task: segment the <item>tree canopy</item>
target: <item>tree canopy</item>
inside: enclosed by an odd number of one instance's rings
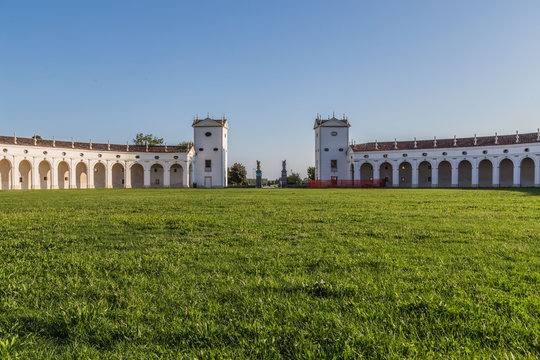
[[[247,176],[247,172],[245,166],[239,163],[234,163],[230,168],[228,172],[228,181],[230,185],[248,185]]]
[[[301,178],[298,173],[294,173],[294,171],[291,175],[287,176],[287,184],[290,185],[301,185],[303,182]]]
[[[315,180],[315,167],[308,167],[307,169],[308,179],[311,180]]]
[[[155,137],[151,134],[149,134],[137,133],[134,139],[133,140],[133,144],[136,145],[145,145],[148,143],[149,146],[162,145],[164,142],[163,138],[159,138]]]

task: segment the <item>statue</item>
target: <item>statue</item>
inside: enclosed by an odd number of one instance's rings
[[[257,173],[260,173],[261,172],[261,168],[260,167],[261,161],[257,160],[256,159],[257,167]]]
[[[256,187],[258,188],[262,188],[262,172],[260,167],[260,163],[262,163],[258,160],[256,160],[257,165],[256,176]]]
[[[286,164],[286,160],[283,160],[282,163],[282,170],[281,187],[283,188],[287,187],[287,175]]]

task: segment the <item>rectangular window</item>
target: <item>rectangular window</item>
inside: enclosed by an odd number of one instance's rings
[[[333,172],[337,172],[337,160],[331,160],[331,171]]]
[[[211,171],[211,160],[205,160],[205,171],[207,172]]]

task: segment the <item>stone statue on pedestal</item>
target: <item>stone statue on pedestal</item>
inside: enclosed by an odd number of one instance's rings
[[[283,188],[287,187],[287,175],[286,164],[286,160],[283,160],[282,163],[282,170],[281,187]]]
[[[256,160],[257,164],[256,175],[256,187],[258,188],[262,188],[262,172],[260,167],[260,163],[262,163],[258,160]]]

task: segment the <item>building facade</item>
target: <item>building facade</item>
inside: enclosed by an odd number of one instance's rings
[[[316,180],[365,180],[384,179],[387,187],[540,187],[540,129],[537,133],[461,138],[404,141],[374,142],[359,144],[350,144],[348,135],[350,124],[347,118],[338,119],[334,116],[324,120],[317,115],[314,126],[315,134],[315,156]]]
[[[0,136],[0,189],[67,189],[118,188],[227,187],[227,141],[228,123],[226,119],[207,119],[195,119],[193,123],[194,135],[194,146],[140,146],[67,141],[45,140],[34,138],[19,138],[15,136]]]

